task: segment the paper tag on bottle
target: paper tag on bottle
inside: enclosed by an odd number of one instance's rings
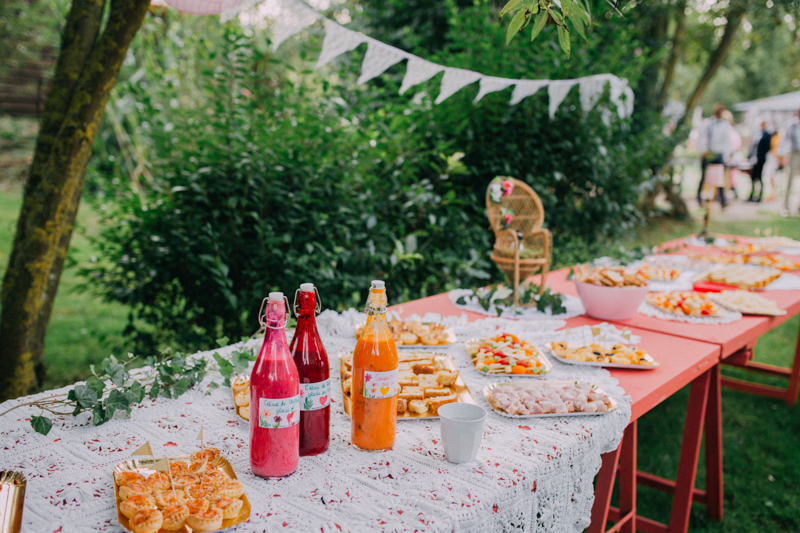
[[[302,411],[311,411],[321,409],[330,405],[330,377],[326,380],[314,383],[300,383],[300,403]]]
[[[259,398],[259,411],[258,415],[259,427],[264,428],[284,428],[291,427],[299,423],[300,399],[300,394],[292,397],[276,399],[264,398]]]
[[[381,398],[389,398],[395,396],[398,391],[398,369],[385,372],[365,371],[364,376],[364,381],[363,396],[366,398],[380,399]]]

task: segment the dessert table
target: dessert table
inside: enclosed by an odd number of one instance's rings
[[[117,521],[112,473],[115,465],[130,458],[132,452],[149,441],[156,456],[185,454],[198,448],[198,430],[203,427],[206,445],[218,447],[233,467],[253,508],[249,520],[235,527],[239,532],[286,531],[504,531],[515,529],[550,532],[580,532],[590,526],[594,496],[593,481],[603,463],[602,455],[617,449],[631,416],[631,401],[614,377],[604,369],[566,365],[556,362],[549,379],[584,379],[602,388],[618,402],[619,408],[604,415],[513,420],[490,411],[477,460],[460,466],[445,461],[438,420],[398,421],[397,442],[391,451],[376,453],[361,452],[350,444],[350,421],[343,413],[337,354],[355,346],[354,327],[365,315],[351,311],[340,315],[326,310],[317,319],[331,361],[332,375],[331,447],[325,454],[301,459],[298,471],[283,480],[266,480],[252,476],[249,466],[249,423],[236,417],[230,388],[210,389],[208,379],[177,399],[146,399],[134,408],[130,419],[116,418],[100,426],[93,426],[88,415],[55,417],[53,428],[47,436],[35,433],[28,422],[39,410],[23,406],[2,418],[0,468],[21,471],[28,479],[22,530],[39,532],[124,531]],[[544,341],[561,322],[536,324],[502,319],[485,319],[469,322],[466,317],[446,319],[453,326],[460,342],[443,350],[452,355],[477,404],[491,410],[481,393],[485,384],[499,381],[476,372],[461,341],[494,333],[498,329]],[[27,397],[0,404],[0,412],[33,398]],[[210,359],[212,351],[192,355]],[[224,354],[233,348],[216,350]]]

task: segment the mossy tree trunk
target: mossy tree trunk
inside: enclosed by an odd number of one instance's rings
[[[107,0],[73,0],[62,35],[62,41],[51,90],[46,101],[30,173],[24,189],[24,197],[11,256],[2,286],[2,309],[0,323],[0,401],[29,393],[40,385],[45,371],[42,357],[45,333],[73,229],[92,147],[107,101],[131,42],[141,25],[151,0],[108,0],[108,17],[104,28],[102,22]]]

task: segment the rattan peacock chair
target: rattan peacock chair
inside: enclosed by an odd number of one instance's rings
[[[551,262],[552,235],[549,230],[542,228],[544,212],[540,198],[532,188],[522,181],[512,178],[499,176],[495,178],[487,188],[486,199],[487,214],[495,237],[495,244],[491,258],[507,276],[514,289],[514,303],[518,306],[519,283],[541,270],[541,282],[539,288],[539,295],[543,293]]]

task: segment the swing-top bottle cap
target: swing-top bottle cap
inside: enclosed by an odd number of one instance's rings
[[[381,280],[373,280],[371,283],[371,289],[385,289],[385,282]]]
[[[314,290],[314,284],[312,283],[304,283],[300,285],[300,291],[303,292],[313,292]]]
[[[269,300],[276,301],[281,301],[281,303],[284,299],[284,294],[281,292],[270,292],[268,298]]]

